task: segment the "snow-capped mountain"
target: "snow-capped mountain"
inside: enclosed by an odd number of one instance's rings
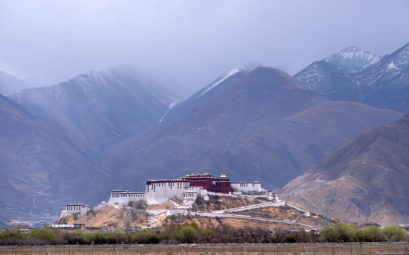
[[[355,46],[350,46],[324,59],[325,62],[333,64],[339,69],[348,73],[352,73],[362,71],[367,67],[378,62],[380,59],[380,57],[372,53],[363,50]]]
[[[398,110],[398,111],[407,112],[409,111],[409,43],[392,53],[381,58],[379,62],[371,66],[354,76],[356,83],[360,90],[361,98],[362,102],[380,107]]]
[[[359,49],[355,47],[349,47],[323,60],[315,62],[305,68],[294,76],[303,86],[312,90],[329,99],[347,101],[357,101],[384,108],[392,109],[405,112],[409,111],[409,44],[406,45],[392,53],[380,58],[373,54]]]

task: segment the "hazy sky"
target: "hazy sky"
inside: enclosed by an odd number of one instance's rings
[[[114,0],[110,1],[100,0],[48,0],[0,0],[0,69],[41,85],[52,84],[94,69],[130,63],[164,85],[182,88],[189,93],[203,86],[221,74],[239,65],[252,61],[293,73],[315,60],[320,59],[349,45],[354,45],[381,55],[389,53],[409,42],[409,1],[354,1],[316,1],[306,0],[302,1],[222,0],[183,1],[171,0],[162,1]]]

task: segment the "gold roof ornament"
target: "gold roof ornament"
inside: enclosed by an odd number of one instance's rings
[[[203,175],[211,175],[207,172],[204,172]]]
[[[221,174],[220,177],[222,178],[226,178],[227,177],[226,174]]]

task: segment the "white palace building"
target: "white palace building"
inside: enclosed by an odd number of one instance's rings
[[[191,174],[180,178],[174,179],[147,180],[145,192],[134,192],[127,190],[112,190],[110,198],[106,204],[119,208],[126,206],[131,202],[135,202],[140,200],[144,200],[150,205],[165,203],[175,198],[186,201],[194,201],[199,196],[207,200],[209,195],[225,194],[238,195],[250,195],[264,197],[270,200],[278,200],[278,195],[262,188],[260,181],[248,182],[231,182],[227,176],[222,174],[220,177],[215,177],[208,173],[202,174]],[[79,204],[68,204],[61,212],[61,217],[74,213],[83,214],[87,214],[90,209],[90,206]]]

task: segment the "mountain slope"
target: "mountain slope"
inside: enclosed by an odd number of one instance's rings
[[[78,76],[68,81],[52,86],[25,90],[11,97],[33,115],[64,130],[73,139],[78,140],[91,151],[98,153],[103,152],[112,145],[133,135],[144,131],[157,124],[161,116],[166,110],[170,101],[159,86],[151,81],[134,75],[130,70],[121,68],[92,71],[88,74]]]
[[[0,213],[0,221],[6,222],[11,218],[16,218],[34,213],[50,213],[50,209],[56,207],[62,201],[72,198],[69,191],[72,184],[71,180],[82,174],[90,165],[90,160],[85,152],[80,150],[70,142],[69,138],[29,114],[17,104],[0,94],[0,174],[1,178],[0,183],[0,202],[2,209]]]
[[[173,124],[153,131],[143,137],[134,137],[116,146],[102,162],[98,164],[92,176],[82,178],[93,181],[89,184],[96,193],[81,196],[88,201],[97,201],[104,198],[111,188],[143,189],[145,180],[149,178],[163,178],[165,172],[167,177],[176,177],[194,171],[222,171],[229,175],[233,180],[250,179],[262,180],[267,189],[281,187],[295,177],[301,174],[320,158],[332,152],[360,133],[373,127],[397,118],[401,113],[375,108],[356,103],[346,102],[342,103],[325,100],[313,92],[298,85],[295,80],[283,72],[270,68],[260,67],[246,75],[228,88]]]
[[[129,67],[122,67],[90,72],[86,75],[81,75],[63,83],[52,86],[25,90],[9,97],[19,102],[17,103],[2,96],[0,138],[1,143],[0,158],[2,185],[0,189],[3,194],[8,194],[1,197],[0,205],[6,208],[2,222],[23,213],[30,219],[30,214],[43,215],[50,212],[55,215],[59,207],[67,202],[76,200],[72,191],[77,186],[85,172],[89,171],[111,146],[133,135],[142,133],[156,125],[170,103],[169,93],[158,85]]]
[[[31,85],[26,82],[25,81],[11,75],[4,72],[0,71],[0,94],[6,95],[10,95],[11,94],[16,93],[24,89],[31,87]]]
[[[409,113],[393,122],[371,130],[359,136],[339,150],[321,160],[305,174],[297,178],[284,187],[283,192],[285,198],[313,211],[320,213],[325,213],[329,212],[330,216],[344,218],[362,223],[367,222],[377,222],[385,225],[409,222],[409,174]]]
[[[382,57],[380,61],[359,73],[355,79],[361,91],[362,97],[362,102],[379,107],[398,110],[398,111],[409,112],[409,43],[390,54]]]
[[[162,117],[160,121],[163,126],[167,126],[179,120],[180,120],[205,104],[211,99],[216,97],[235,83],[255,68],[248,65],[233,69],[221,76],[187,99],[178,104],[173,105],[166,114]]]
[[[314,91],[327,98],[335,100],[354,101],[362,102],[370,105],[405,112],[409,111],[409,103],[407,99],[409,96],[409,44],[406,45],[392,53],[381,58],[377,56],[354,47],[345,49],[323,60],[315,62],[298,73],[294,76],[302,85]]]

